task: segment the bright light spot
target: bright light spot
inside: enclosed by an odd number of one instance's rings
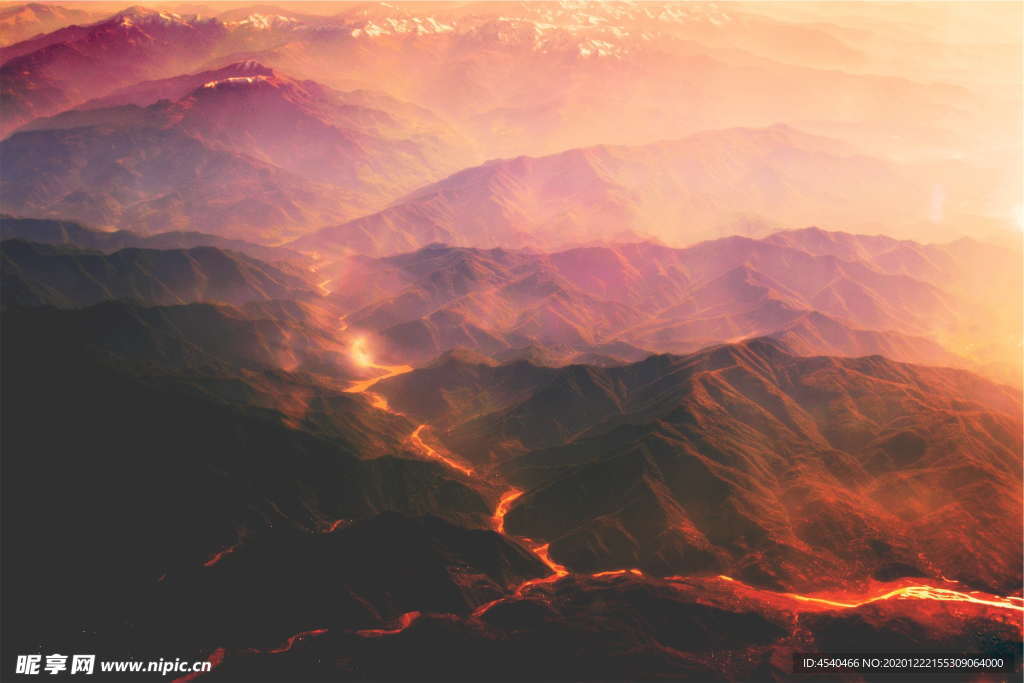
[[[362,367],[370,367],[374,366],[372,358],[365,347],[366,341],[364,338],[358,338],[353,343],[351,352],[353,360],[356,364]]]

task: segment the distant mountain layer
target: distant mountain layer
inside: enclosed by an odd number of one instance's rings
[[[310,81],[298,81],[252,61],[242,61],[223,68],[132,85],[101,99],[52,117],[35,120],[18,130],[55,130],[97,126],[129,131],[139,127],[164,128],[172,127],[214,146],[222,146],[273,164],[304,177],[390,198],[463,165],[469,158],[463,140],[427,110],[372,91],[341,92]]]
[[[942,12],[920,22],[916,35],[901,21],[868,20],[854,28],[810,12],[778,20],[770,9],[747,6],[648,4],[632,6],[538,4],[513,7],[472,3],[468,5],[354,6],[323,22],[292,16],[285,8],[259,10],[268,32],[280,37],[278,44],[245,54],[277,67],[328,83],[387,83],[392,92],[440,111],[470,130],[491,157],[552,154],[565,149],[600,144],[640,144],[679,137],[715,126],[766,125],[782,121],[811,127],[818,133],[840,135],[888,153],[925,148],[983,148],[981,131],[997,127],[1010,132],[1020,99],[1008,93],[1017,65],[1013,34],[998,31],[1006,42],[981,43],[967,36],[991,34],[1020,17],[1008,9],[983,29],[966,22]],[[950,48],[951,35],[931,28],[951,25],[972,48]],[[830,98],[819,97],[824,89],[836,94]]]
[[[219,41],[225,37],[226,29],[216,20],[178,17],[169,13],[135,7],[127,9],[101,21],[91,24],[68,26],[0,49],[0,90],[3,94],[4,112],[0,129],[6,132],[23,122],[69,108],[89,97],[120,85],[166,75],[184,69],[213,54]]]
[[[0,10],[0,46],[16,43],[40,34],[53,31],[75,23],[86,23],[97,18],[94,14],[79,8],[69,8],[52,4],[29,3],[17,5],[9,5]]]
[[[466,165],[475,159],[468,143],[426,110],[371,91],[339,92],[310,81],[296,81],[254,62],[238,62],[219,69],[132,85],[107,98],[55,116],[35,119],[0,144],[4,164],[0,174],[0,204],[11,213],[62,218],[144,231],[196,230],[270,242],[382,206],[388,200]]]
[[[924,222],[932,209],[934,181],[911,169],[881,159],[861,155],[836,140],[811,135],[784,125],[767,128],[741,128],[701,133],[683,139],[637,147],[603,146],[570,150],[556,155],[495,160],[460,172],[398,200],[383,211],[301,237],[292,244],[296,248],[328,253],[346,251],[381,256],[410,250],[435,242],[477,247],[523,247],[558,248],[595,241],[653,238],[677,245],[733,234],[759,235],[793,225],[824,224],[846,226],[858,232],[902,231],[915,222]],[[949,199],[962,208],[974,199]],[[966,190],[969,184],[959,183],[954,187]]]
[[[650,351],[688,352],[710,344],[771,335],[801,353],[856,356],[876,354],[910,362],[982,368],[990,375],[1015,382],[1012,345],[1001,342],[1018,338],[1020,318],[1006,302],[1021,301],[1020,271],[1011,252],[977,242],[931,245],[808,229],[777,234],[761,241],[736,236],[679,250],[648,243],[584,247],[544,254],[529,250],[477,249],[432,245],[418,251],[381,259],[347,258],[322,269],[331,300],[345,312],[348,325],[377,334],[383,351],[401,362],[426,360],[458,346],[496,357],[533,345],[589,352],[612,342]],[[814,247],[818,241],[859,242],[876,246],[838,253]],[[1000,369],[986,365],[997,357],[1007,364]]]
[[[756,122],[805,121],[821,130],[842,130],[876,146],[942,144],[950,129],[977,144],[967,129],[1004,116],[1003,101],[981,88],[963,89],[965,66],[988,68],[985,85],[1013,69],[1012,51],[977,45],[946,58],[941,34],[911,39],[898,28],[875,24],[872,31],[851,32],[831,23],[771,19],[753,8],[681,7],[674,4],[630,7],[542,5],[510,8],[475,4],[463,6],[350,6],[321,17],[269,5],[235,8],[212,17],[132,7],[92,24],[65,27],[0,50],[0,62],[29,56],[9,83],[18,116],[45,115],[129,83],[175,75],[207,63],[222,64],[242,56],[326,82],[374,87],[381,82],[401,97],[431,105],[469,129],[493,157],[523,151],[536,155],[603,142],[626,144],[676,137],[718,122],[739,123],[757,111]],[[44,27],[38,5],[10,7],[8,23],[24,19],[48,31],[69,22],[62,19]],[[71,17],[74,11],[49,5],[49,14]],[[830,85],[838,96],[824,100],[816,95]],[[861,124],[849,126],[850,110],[860,112]]]
[[[914,236],[963,234],[1010,223],[1018,205],[1020,98],[1012,91],[1013,49],[1000,44],[945,51],[937,36],[913,42],[891,25],[855,37],[829,22],[773,21],[750,9],[527,6],[512,12],[476,3],[463,7],[353,7],[321,18],[274,7],[238,8],[211,18],[133,6],[94,23],[71,25],[0,48],[0,134],[73,109],[116,110],[118,125],[160,125],[162,111],[196,137],[295,173],[312,186],[279,179],[232,193],[220,188],[203,200],[220,222],[249,224],[249,237],[276,243],[314,228],[339,225],[390,208],[324,242],[382,254],[406,250],[437,240],[476,246],[521,246],[541,232],[560,246],[579,241],[586,225],[601,235],[642,234],[677,244],[734,233],[757,234],[816,221],[860,232],[886,230]],[[174,228],[215,231],[217,222],[174,202],[191,202],[203,185],[161,190],[161,212],[134,205],[155,199],[147,173],[127,161],[128,176],[141,175],[142,196],[118,194],[98,173],[79,187],[50,167],[41,186],[6,193],[6,209],[139,230],[166,229],[156,215],[173,213]],[[34,147],[60,149],[67,142],[55,133],[30,140]],[[255,207],[240,203],[243,196],[277,194]],[[281,228],[272,234],[255,216],[264,212]],[[983,131],[1002,130],[996,150]],[[983,75],[964,82],[965,63]],[[112,118],[74,116],[75,125]],[[248,106],[264,106],[255,125]],[[189,158],[186,169],[212,162]],[[878,56],[899,49],[906,59]],[[153,144],[180,146],[174,137]]]
[[[627,366],[544,368],[522,361],[506,366],[457,356],[377,385],[392,406],[416,419],[438,420],[442,440],[452,451],[480,468],[497,468],[525,492],[505,518],[510,533],[551,543],[552,557],[575,570],[589,572],[635,566],[656,574],[720,573],[785,590],[823,589],[823,582],[885,576],[898,567],[927,576],[946,576],[998,590],[1010,590],[1021,581],[1018,557],[1021,538],[1021,394],[966,372],[901,364],[876,356],[853,359],[796,356],[772,339],[711,348],[690,356],[656,356]]]
[[[175,129],[142,128],[129,134],[111,128],[93,127],[18,133],[0,143],[0,155],[6,161],[0,169],[0,206],[9,213],[69,219],[106,227],[124,227],[148,233],[176,230],[209,232],[257,241],[274,239],[290,226],[316,224],[335,216],[345,215],[346,194],[334,195],[328,186],[314,183],[252,158],[217,147],[212,147]]]

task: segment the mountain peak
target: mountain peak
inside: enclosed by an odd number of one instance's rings
[[[793,352],[783,341],[767,336],[762,336],[746,339],[736,345],[737,347],[748,349],[760,356],[766,358],[773,358],[781,356],[786,357],[793,357]]]
[[[268,30],[278,28],[299,26],[301,22],[295,18],[275,13],[266,13],[254,12],[239,20],[227,24],[231,27],[244,28],[256,30]]]
[[[131,6],[115,14],[111,19],[111,22],[122,25],[130,25],[137,22],[156,23],[185,23],[183,17],[175,13],[162,10],[155,10],[140,6]]]
[[[125,9],[108,18],[91,25],[102,30],[112,27],[116,29],[144,28],[154,30],[165,28],[175,29],[218,28],[224,27],[216,18],[201,18],[196,14],[182,14],[162,9],[158,10],[140,6],[133,6]]]
[[[235,76],[209,81],[203,84],[199,90],[227,87],[241,87],[267,84],[276,86],[279,82],[271,76],[273,75],[259,74],[248,76]]]
[[[219,71],[231,72],[241,74],[250,74],[275,75],[275,71],[270,67],[266,66],[260,62],[255,60],[250,59],[242,61],[235,62],[224,67]]]
[[[457,347],[447,351],[439,356],[427,366],[432,368],[445,366],[450,364],[463,365],[481,365],[495,367],[500,364],[493,359],[471,349]]]
[[[114,18],[125,17],[138,17],[158,14],[157,11],[138,5],[132,5],[120,11],[114,15]]]

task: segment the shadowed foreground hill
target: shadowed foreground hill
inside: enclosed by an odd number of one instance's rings
[[[720,561],[750,583],[840,585],[867,569],[886,579],[941,570],[980,586],[985,577],[930,564],[930,547],[916,566],[901,516],[921,513],[908,507],[913,494],[939,490],[925,464],[983,494],[994,517],[1013,521],[1004,498],[1020,487],[1010,454],[1020,420],[998,410],[1019,407],[1018,397],[964,373],[902,365],[879,359],[795,358],[768,341],[729,346],[688,357],[659,356],[618,368],[506,366],[461,353],[381,387],[391,395],[400,380],[449,386],[451,411],[459,417],[460,386],[478,393],[469,416],[489,407],[493,412],[456,428],[452,436],[467,439],[486,423],[491,437],[527,441],[533,424],[544,441],[563,444],[511,459],[505,471],[527,491],[508,514],[508,532],[551,541],[552,556],[576,569],[636,563],[651,570],[682,562],[694,575],[674,582],[629,574],[568,577],[521,594],[515,588],[550,571],[512,539],[488,530],[493,503],[448,467],[403,456],[397,439],[411,424],[396,416],[380,426],[394,456],[355,433],[324,438],[306,424],[297,429],[279,412],[213,391],[209,376],[101,360],[55,319],[93,314],[86,311],[19,311],[4,313],[3,477],[17,482],[3,501],[25,514],[2,521],[9,554],[4,614],[5,652],[65,647],[129,658],[156,658],[168,650],[221,662],[208,680],[411,680],[429,666],[432,680],[479,680],[480,671],[501,663],[494,680],[523,680],[543,661],[546,673],[579,681],[642,675],[694,680],[768,680],[786,672],[785,656],[799,643],[833,647],[851,637],[915,650],[946,649],[999,654],[1016,651],[1014,626],[976,605],[893,601],[837,612],[794,613],[779,597],[714,578]],[[1015,531],[1006,527],[975,537],[923,535],[959,560],[957,546],[993,563],[991,574],[1008,571],[1001,543]],[[872,525],[871,476],[904,484],[883,529]],[[954,427],[977,433],[945,462],[929,449]],[[948,523],[975,533],[977,502],[946,481],[966,512]],[[942,407],[948,415],[917,436],[891,433]],[[372,408],[360,397],[348,397],[353,430],[369,429]],[[809,412],[834,387],[835,425]],[[782,503],[803,515],[793,532],[779,526]],[[976,467],[988,467],[989,483],[979,488],[969,480]],[[863,431],[868,424],[886,425],[881,438]],[[234,378],[239,387],[255,379],[243,371]],[[555,421],[584,434],[569,439]],[[879,381],[892,386],[873,399]],[[976,401],[939,395],[956,391]]]
[[[168,574],[203,568],[252,538],[293,546],[345,523],[391,511],[411,516],[434,515],[475,529],[488,526],[491,507],[471,483],[433,462],[416,459],[403,443],[413,426],[400,417],[375,411],[365,399],[312,383],[307,376],[258,369],[256,364],[192,350],[206,365],[175,368],[134,348],[104,345],[99,324],[118,325],[115,303],[105,310],[8,312],[3,314],[3,464],[5,481],[18,483],[5,491],[4,506],[20,515],[3,515],[6,550],[4,625],[6,653],[40,646],[128,652],[140,642],[156,643],[128,612]],[[498,585],[539,573],[534,559],[500,539],[489,542],[497,557],[504,553],[510,568],[493,571]],[[388,605],[378,600],[361,624],[377,626]],[[272,639],[291,623],[269,623],[260,635]],[[471,555],[475,537],[460,541],[461,528],[447,533]],[[277,590],[286,590],[269,567],[261,576]],[[174,632],[191,631],[184,616],[174,622]],[[161,343],[185,345],[188,340],[166,334]],[[498,587],[484,588],[477,601],[494,597]],[[327,551],[336,561],[348,551]]]
[[[480,681],[482,671],[489,681],[548,680],[552,681],[671,680],[710,683],[800,680],[792,675],[792,652],[801,648],[839,651],[851,642],[869,643],[882,651],[898,647],[905,652],[974,652],[1002,658],[1020,653],[1018,628],[977,606],[924,601],[927,605],[896,601],[841,611],[794,613],[792,606],[737,588],[733,582],[710,580],[660,581],[628,574],[600,578],[572,577],[496,605],[479,616],[425,613],[405,629],[379,637],[361,638],[332,628],[303,639],[282,652],[229,650],[223,664],[207,677],[210,681],[272,681],[296,677],[311,681]],[[950,676],[950,680],[969,682],[970,677]]]
[[[110,299],[133,299],[152,304],[172,304],[196,301],[215,301],[238,304],[260,300],[316,297],[313,287],[296,274],[243,255],[211,247],[198,247],[191,249],[126,249],[110,254],[82,250],[71,247],[10,240],[0,243],[0,262],[2,266],[5,305],[33,306],[48,305],[63,307],[86,306]]]
[[[275,319],[222,304],[195,303],[149,307],[130,301],[106,301],[84,309],[64,310],[45,308],[19,311],[10,315],[11,324],[28,326],[38,332],[72,340],[85,349],[114,357],[122,362],[158,365],[165,368],[218,368],[230,370],[271,370],[304,371],[330,377],[342,382],[359,377],[341,343],[313,327],[296,321]]]
[[[175,249],[186,249],[204,246],[239,252],[251,257],[272,263],[280,261],[301,262],[304,258],[295,252],[282,248],[264,246],[249,242],[229,239],[205,233],[183,231],[175,232],[164,232],[148,236],[125,230],[109,232],[96,230],[74,222],[48,219],[20,218],[0,214],[0,240],[16,239],[47,244],[64,245],[110,253],[126,248]]]
[[[551,542],[552,557],[576,570],[593,571],[635,566],[654,573],[723,572],[761,585],[799,589],[900,572],[956,578],[978,587],[1010,590],[1021,581],[1018,553],[1021,537],[1021,394],[963,371],[899,364],[877,356],[860,358],[798,357],[772,340],[756,340],[680,357],[664,355],[619,367],[570,366],[556,370],[523,362],[508,367],[453,355],[440,364],[381,382],[378,388],[393,406],[418,419],[436,419],[437,403],[424,397],[442,397],[444,442],[455,452],[482,467],[497,467],[525,492],[508,513],[507,528],[514,534]]]

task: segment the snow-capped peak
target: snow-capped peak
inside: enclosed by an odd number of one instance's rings
[[[226,87],[250,85],[259,83],[270,82],[271,78],[270,76],[260,74],[253,76],[240,76],[230,77],[209,81],[203,84],[202,88],[207,89]]]
[[[238,28],[256,30],[266,30],[282,28],[292,28],[300,25],[301,22],[293,18],[280,15],[273,15],[254,13],[240,20],[226,23],[231,28]]]
[[[255,60],[250,59],[234,63],[225,68],[242,73],[255,72],[260,75],[270,76],[274,74],[272,69]]]
[[[437,21],[434,17],[422,17],[400,18],[389,17],[376,21],[371,20],[358,25],[350,31],[353,38],[365,37],[400,34],[413,34],[417,35],[447,33],[455,31],[455,26]]]
[[[186,23],[186,19],[178,14],[163,10],[154,10],[139,6],[132,6],[117,13],[112,19],[114,23],[123,26],[162,24],[166,25]]]

